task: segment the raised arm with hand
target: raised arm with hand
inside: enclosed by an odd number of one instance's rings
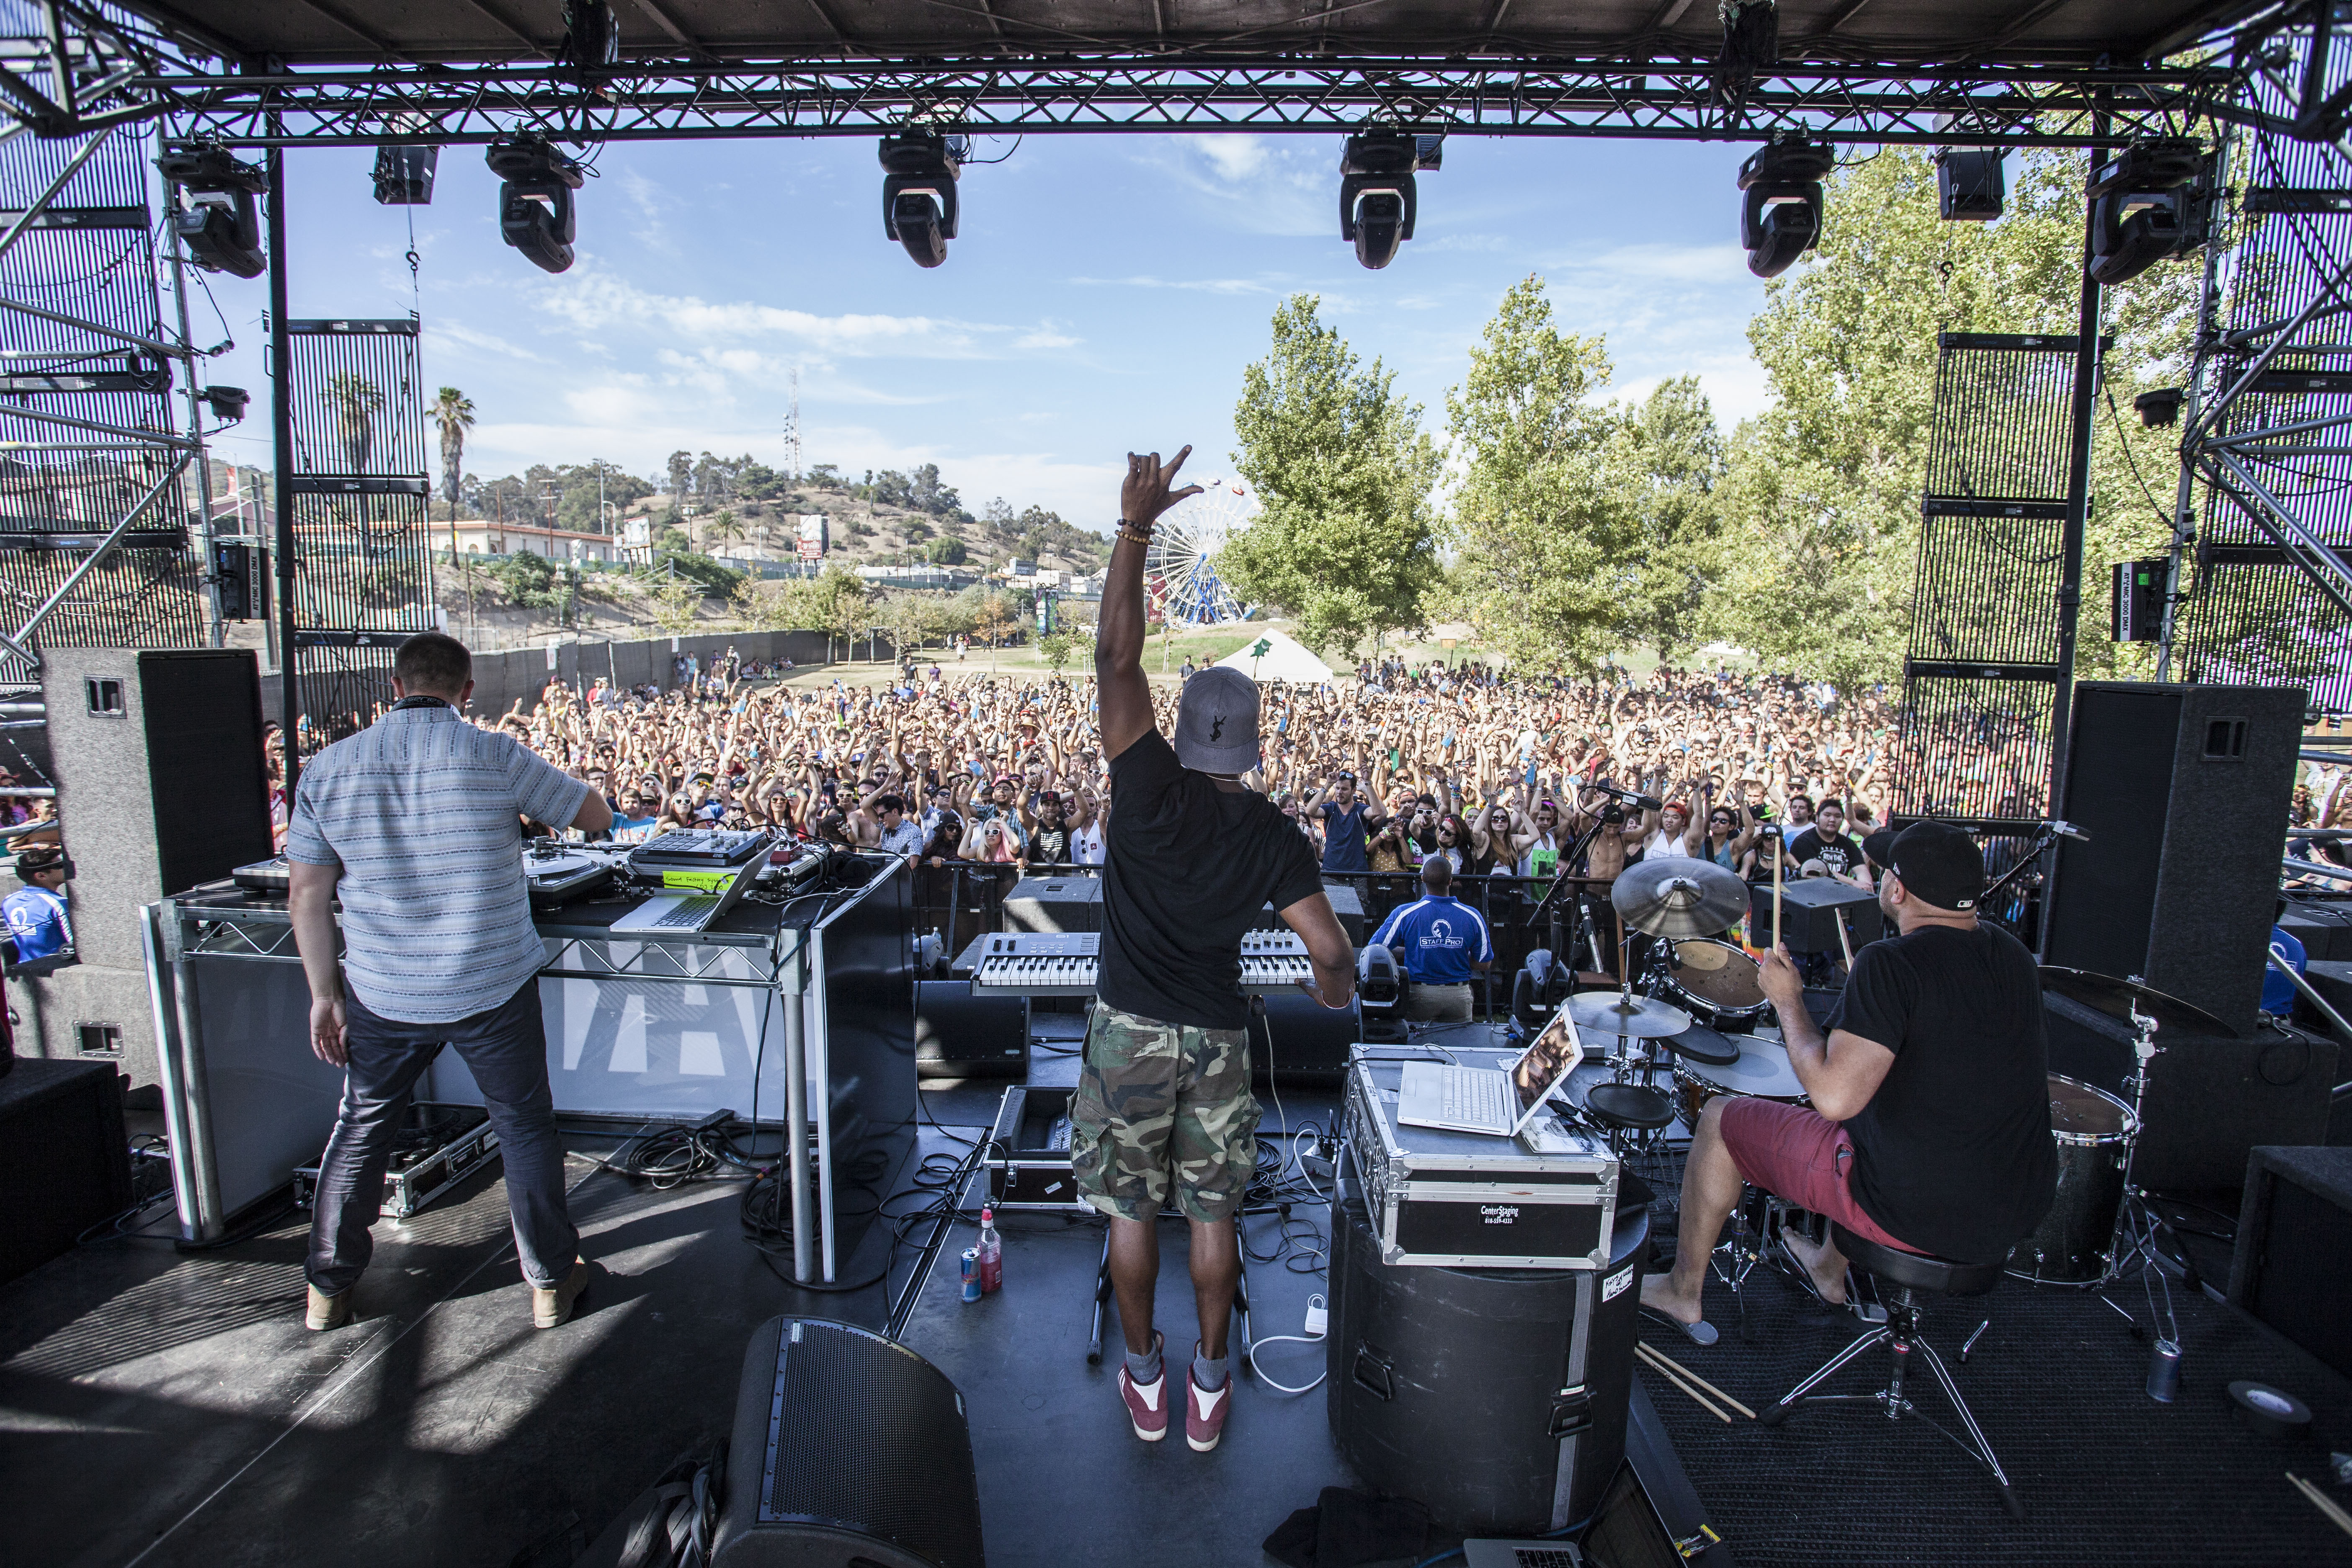
[[[1171,493],[1169,486],[1191,451],[1188,444],[1164,467],[1156,452],[1142,457],[1130,452],[1121,492],[1120,522],[1107,575],[1098,623],[1096,653],[1104,759],[1117,757],[1154,726],[1151,694],[1142,666],[1146,614],[1143,572],[1151,530],[1160,515],[1178,501],[1201,492],[1197,484]]]

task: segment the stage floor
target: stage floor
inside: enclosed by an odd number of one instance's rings
[[[533,1331],[495,1173],[480,1174],[409,1225],[383,1224],[353,1326],[320,1336],[301,1327],[300,1223],[202,1255],[137,1241],[94,1244],[0,1289],[0,1493],[11,1560],[55,1565],[382,1564],[561,1568],[668,1464],[724,1433],[750,1331],[780,1311],[883,1325],[883,1288],[816,1298],[784,1286],[738,1237],[736,1182],[697,1183],[661,1192],[595,1167],[611,1139],[579,1139],[571,1166],[584,1252],[604,1270],[564,1331]],[[2148,1353],[2096,1300],[2010,1284],[1984,1302],[1939,1306],[1929,1331],[1948,1352],[1988,1314],[1995,1324],[1958,1378],[2035,1514],[2013,1526],[1972,1462],[1925,1427],[1843,1410],[1806,1411],[1780,1432],[1720,1425],[1655,1377],[1636,1381],[1634,1445],[1667,1477],[1680,1529],[1706,1517],[1728,1542],[1703,1563],[2248,1564],[2335,1560],[2348,1549],[2280,1474],[2325,1480],[2327,1447],[2352,1448],[2352,1399],[2341,1381],[2208,1302],[2181,1300],[2187,1351],[2180,1403],[2159,1408],[2138,1393]],[[1005,1219],[1006,1289],[970,1307],[959,1301],[954,1256],[972,1237],[959,1226],[915,1301],[902,1337],[950,1374],[968,1397],[991,1563],[1002,1568],[1110,1563],[1146,1568],[1264,1563],[1260,1540],[1327,1484],[1354,1484],[1327,1430],[1322,1391],[1291,1397],[1244,1380],[1223,1446],[1210,1456],[1132,1439],[1111,1384],[1119,1327],[1107,1310],[1105,1367],[1084,1359],[1101,1225],[1028,1214]],[[1758,1408],[1856,1332],[1852,1319],[1802,1310],[1792,1287],[1772,1279],[1757,1290],[1759,1341],[1701,1351],[1652,1325],[1652,1342]],[[2221,1385],[2240,1375],[2278,1382],[2313,1405],[2321,1439],[2291,1451],[2258,1444],[2221,1405]],[[1297,1333],[1316,1276],[1259,1262],[1249,1268],[1257,1334]],[[992,1117],[1001,1083],[929,1089],[925,1152],[957,1152],[950,1135]],[[1164,1225],[1160,1309],[1173,1359],[1194,1337],[1180,1223]],[[1284,1344],[1266,1352],[1274,1374],[1301,1384],[1322,1370],[1319,1348]],[[1284,1092],[1290,1124],[1328,1121],[1332,1096]],[[1072,1059],[1039,1051],[1036,1081],[1069,1082]],[[1271,1251],[1278,1220],[1251,1221],[1252,1247]]]

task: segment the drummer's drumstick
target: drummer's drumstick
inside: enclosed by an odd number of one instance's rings
[[[1841,908],[1837,911],[1837,930],[1846,968],[1851,971],[1854,960],[1848,933],[1844,910]]]
[[[1777,845],[1772,857],[1773,871],[1772,925],[1770,945],[1776,948],[1785,945],[1781,925],[1782,898],[1782,850],[1785,847],[1785,839],[1781,845]]]

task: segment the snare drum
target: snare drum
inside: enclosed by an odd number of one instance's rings
[[[1737,1038],[1741,1055],[1737,1063],[1717,1067],[1679,1058],[1674,1070],[1679,1102],[1688,1127],[1695,1131],[1706,1101],[1719,1095],[1756,1097],[1794,1106],[1810,1107],[1810,1101],[1789,1059],[1786,1047],[1779,1041],[1750,1036]]]
[[[1722,1031],[1759,1017],[1769,1005],[1760,985],[1760,968],[1758,961],[1735,943],[1714,939],[1689,939],[1673,944],[1674,963],[1666,972],[1664,984],[1675,1005],[1685,1006],[1708,1026]]]
[[[2111,1265],[2125,1189],[2125,1169],[2140,1128],[2130,1107],[2116,1096],[2054,1073],[2048,1079],[2051,1118],[2058,1161],[2057,1197],[2040,1227],[2011,1253],[2010,1267],[2036,1282],[2080,1285],[2102,1281]]]

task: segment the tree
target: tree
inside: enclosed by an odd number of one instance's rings
[[[991,650],[991,669],[995,670],[995,653],[999,641],[1013,623],[1000,595],[989,594],[982,600],[975,616],[975,628],[986,640]]]
[[[927,558],[934,564],[951,566],[963,564],[968,558],[968,550],[962,540],[950,536],[945,536],[931,542],[925,552]]]
[[[453,562],[459,552],[457,521],[464,488],[463,459],[465,432],[476,423],[476,410],[470,400],[457,387],[444,386],[439,389],[430,411],[437,425],[446,498],[450,506]]]
[[[1628,458],[1622,415],[1594,401],[1612,375],[1603,342],[1557,330],[1541,278],[1532,276],[1511,287],[1472,353],[1466,381],[1446,395],[1455,458],[1465,465],[1456,496],[1454,531],[1460,551],[1455,588],[1483,638],[1518,666],[1590,669],[1615,647],[1643,540],[1641,510],[1618,482]]]
[[[1833,174],[1822,244],[1794,269],[1768,284],[1766,307],[1749,324],[1751,347],[1769,375],[1775,403],[1736,433],[1720,499],[1726,536],[1742,542],[1729,556],[1714,620],[1721,633],[1782,668],[1803,668],[1849,689],[1898,675],[1911,613],[1940,331],[2074,334],[2081,273],[2084,159],[2080,153],[2028,152],[2012,156],[2007,216],[1993,225],[1939,221],[1933,165],[1926,153],[1890,148]],[[2085,549],[2085,588],[2103,581],[2106,563],[2163,548],[2176,462],[2167,444],[2178,432],[2147,431],[2109,413],[2103,398],[2094,438],[2094,511]],[[2106,295],[2105,391],[2126,405],[2135,392],[2178,377],[2191,329],[2201,254],[2163,263]],[[2081,674],[2115,667],[2115,645],[2085,636]]]
[[[383,393],[377,384],[348,369],[331,375],[324,394],[347,459],[346,474],[364,474],[373,447],[373,416],[383,406]]]
[[[1420,426],[1421,407],[1395,395],[1392,375],[1377,360],[1364,368],[1336,330],[1319,323],[1315,296],[1297,295],[1275,310],[1270,353],[1246,368],[1234,423],[1240,447],[1233,458],[1261,500],[1259,515],[1218,552],[1217,569],[1243,597],[1280,609],[1297,619],[1299,640],[1312,647],[1352,652],[1363,640],[1423,623],[1427,595],[1440,575],[1432,495],[1441,455]]]
[[[1727,466],[1725,445],[1696,376],[1667,378],[1642,403],[1626,406],[1609,451],[1612,481],[1633,505],[1641,540],[1616,636],[1621,649],[1647,643],[1664,662],[1700,641],[1712,590],[1723,569],[1717,490]]]
[[[1073,655],[1090,640],[1078,629],[1063,628],[1045,635],[1038,639],[1037,647],[1056,677],[1061,676]]]
[[[685,449],[672,451],[667,459],[666,468],[669,489],[669,494],[673,509],[680,508],[686,500],[692,475],[692,457]]]
[[[896,651],[902,657],[911,654],[929,634],[933,617],[929,602],[915,593],[901,593],[890,595],[878,606],[875,617],[889,634]]]
[[[704,530],[706,540],[713,536],[722,543],[742,540],[749,531],[735,512],[729,509],[720,509],[709,521]]]

